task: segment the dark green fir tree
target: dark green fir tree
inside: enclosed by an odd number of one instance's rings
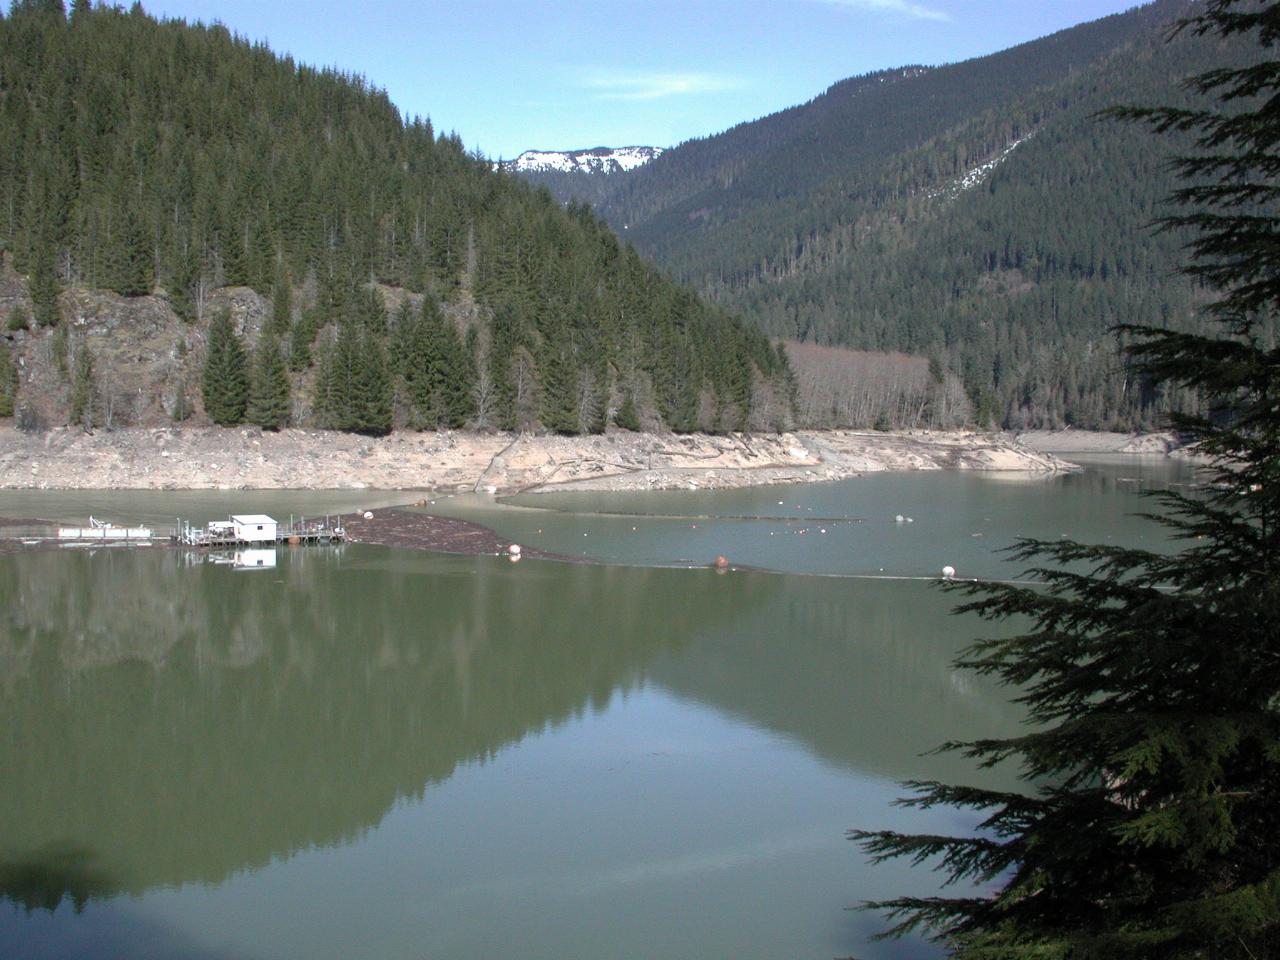
[[[0,417],[10,417],[14,415],[18,390],[18,371],[7,343],[0,339]]]
[[[117,239],[115,252],[117,259],[115,274],[109,286],[122,296],[142,296],[151,293],[155,278],[154,243],[147,233],[139,216],[131,210],[125,214],[120,235]]]
[[[224,309],[218,312],[211,322],[208,334],[201,386],[205,411],[214,422],[223,426],[232,426],[244,422],[248,400],[249,372],[244,348],[234,328],[229,311]]]
[[[976,643],[960,663],[1016,688],[1034,726],[1022,736],[947,745],[985,765],[1020,760],[1027,790],[1007,792],[919,782],[911,806],[955,805],[982,812],[978,836],[946,837],[858,831],[854,835],[875,858],[935,859],[952,880],[976,881],[995,892],[961,897],[905,897],[881,902],[903,931],[925,926],[961,958],[1274,960],[1280,956],[1280,352],[1267,328],[1280,309],[1280,194],[1275,182],[1280,126],[1280,1],[1211,0],[1195,9],[1179,29],[1220,39],[1223,51],[1252,40],[1261,49],[1255,63],[1199,74],[1189,85],[1214,103],[1210,109],[1118,109],[1120,117],[1188,137],[1194,145],[1175,162],[1182,183],[1164,225],[1191,236],[1189,273],[1218,295],[1210,308],[1216,336],[1137,326],[1123,328],[1133,371],[1156,385],[1195,388],[1210,413],[1175,421],[1215,464],[1201,491],[1161,493],[1159,519],[1183,548],[1172,554],[1059,541],[1026,541],[1015,551],[1044,586],[957,586],[973,598],[963,609],[1025,625],[1016,636]]]
[[[283,271],[278,271],[272,290],[272,310],[268,328],[270,333],[274,337],[283,337],[289,334],[292,324],[292,292],[291,285],[287,276]]]
[[[94,425],[97,405],[97,392],[94,357],[87,343],[80,341],[76,346],[69,403],[69,423],[89,429]]]
[[[627,392],[614,418],[615,425],[622,429],[635,432],[639,432],[641,428],[637,406],[633,393]]]
[[[443,349],[444,371],[441,386],[442,425],[451,429],[459,429],[465,426],[475,412],[475,401],[474,388],[479,374],[472,352],[468,350],[453,321],[442,317],[443,327],[442,345]]]
[[[60,317],[57,306],[57,297],[60,290],[54,268],[54,255],[52,245],[41,240],[34,249],[29,277],[29,288],[36,325],[43,328],[56,326],[59,322]]]
[[[279,430],[288,424],[291,411],[291,392],[287,368],[278,343],[274,336],[264,332],[260,338],[253,359],[247,410],[247,420],[267,430]]]
[[[575,434],[581,431],[582,424],[579,418],[577,388],[577,370],[568,356],[564,344],[551,344],[545,349],[540,368],[542,379],[541,402],[541,419],[544,426],[548,429],[561,434]]]
[[[303,311],[297,322],[293,323],[289,331],[289,346],[288,365],[290,370],[296,372],[304,371],[310,367],[313,361],[312,347],[318,328],[318,318],[316,309],[309,309]]]
[[[358,352],[355,357],[352,398],[354,422],[349,429],[374,436],[381,436],[390,432],[393,425],[393,398],[392,381],[386,358],[379,339],[367,330],[360,336]]]

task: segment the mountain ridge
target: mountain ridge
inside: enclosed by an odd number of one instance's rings
[[[645,257],[723,306],[740,312],[771,336],[872,351],[906,350],[961,373],[981,421],[1013,428],[1079,426],[1123,430],[1154,427],[1170,409],[1195,404],[1194,396],[1157,393],[1126,376],[1108,328],[1120,321],[1193,324],[1201,295],[1178,273],[1179,239],[1145,230],[1173,185],[1159,144],[1141,131],[1098,121],[1095,114],[1117,103],[1189,103],[1179,79],[1233,55],[1231,47],[1185,36],[1167,43],[1167,24],[1194,7],[1191,0],[1159,0],[983,57],[935,67],[912,65],[840,80],[806,103],[674,147],[648,165],[604,182],[569,176],[543,181],[560,199],[585,199]]]

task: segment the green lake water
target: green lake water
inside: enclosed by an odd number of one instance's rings
[[[30,958],[487,958],[934,957],[938,951],[918,941],[868,944],[880,919],[848,908],[867,898],[934,891],[936,877],[900,864],[871,868],[844,835],[851,826],[967,832],[972,820],[948,810],[913,812],[891,806],[902,779],[930,777],[1011,784],[1011,770],[977,775],[958,757],[921,756],[941,740],[1014,732],[1021,720],[1006,691],[949,665],[961,646],[990,627],[947,614],[953,600],[923,579],[950,562],[965,576],[1014,576],[996,552],[1019,534],[1160,544],[1158,528],[1129,515],[1148,506],[1135,491],[1191,480],[1185,466],[1132,459],[1092,461],[1086,474],[1035,481],[951,473],[872,476],[835,484],[720,492],[441,499],[431,508],[488,523],[519,542],[611,562],[586,565],[443,556],[367,546],[280,551],[275,569],[241,571],[166,548],[62,550],[0,556],[0,956]],[[0,493],[0,516],[200,521],[246,510],[310,515],[416,499],[399,493]],[[722,574],[670,565],[707,562],[720,552],[759,569]]]

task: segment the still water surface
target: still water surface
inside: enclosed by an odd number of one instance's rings
[[[846,908],[865,898],[932,891],[933,877],[895,864],[870,870],[843,832],[854,826],[963,832],[972,823],[950,811],[908,812],[889,806],[904,778],[978,779],[962,759],[920,755],[943,739],[1013,732],[1020,721],[1004,690],[950,667],[951,657],[986,626],[947,615],[951,600],[924,581],[850,578],[848,574],[928,575],[946,561],[975,576],[1011,575],[994,551],[1019,534],[1156,543],[1155,526],[1125,516],[1145,506],[1133,491],[1190,479],[1177,464],[1096,462],[1084,476],[1021,482],[958,474],[869,477],[840,484],[704,494],[566,495],[507,504],[467,497],[436,504],[548,549],[583,551],[618,564],[576,565],[430,555],[365,546],[282,552],[275,570],[241,572],[161,548],[0,556],[0,955],[17,957],[384,958],[836,957],[931,957],[937,952],[918,942],[866,944],[879,920]],[[355,494],[69,494],[0,493],[0,515],[203,520],[243,509],[319,514],[406,498]],[[651,567],[722,554],[781,572],[732,572]]]

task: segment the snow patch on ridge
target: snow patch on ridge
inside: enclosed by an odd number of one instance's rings
[[[987,180],[997,167],[1020,145],[1033,137],[1033,132],[1014,141],[989,160],[967,171],[961,176],[941,187],[928,191],[927,195],[929,199],[943,198],[954,199],[962,193],[975,187]]]
[[[526,151],[514,160],[495,163],[495,168],[517,173],[544,172],[580,172],[605,174],[630,171],[650,161],[663,153],[663,148],[640,146],[631,146],[619,148],[602,147],[570,151]]]

